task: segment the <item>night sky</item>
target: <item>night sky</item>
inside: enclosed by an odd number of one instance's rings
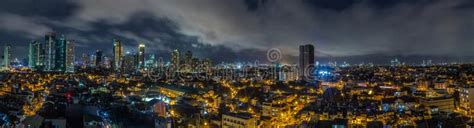
[[[121,39],[127,50],[133,51],[141,41],[147,45],[146,53],[153,53],[167,61],[173,48],[182,51],[191,50],[199,58],[209,57],[217,63],[222,62],[248,62],[258,60],[266,63],[266,50],[273,48],[278,48],[282,51],[284,63],[297,63],[298,45],[303,44],[315,44],[317,60],[324,61],[345,61],[355,63],[365,62],[386,63],[391,59],[398,58],[404,61],[420,64],[423,59],[432,59],[436,62],[446,61],[473,62],[474,58],[474,0],[468,0],[0,0],[0,44],[11,43],[14,47],[14,57],[21,59],[27,56],[28,43],[32,40],[44,41],[44,36],[46,32],[54,31],[76,41],[76,54],[91,53],[97,49],[102,50],[108,55],[112,55],[113,38]]]

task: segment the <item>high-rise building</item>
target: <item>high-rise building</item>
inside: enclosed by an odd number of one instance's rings
[[[185,55],[184,56],[184,63],[188,65],[191,65],[192,63],[192,58],[193,56],[191,51],[186,51]]]
[[[171,57],[172,57],[171,59],[172,67],[175,69],[179,68],[180,64],[179,52],[176,48],[172,53]]]
[[[32,41],[31,43],[30,41],[29,49],[28,62],[28,66],[32,69],[37,70],[41,70],[41,67],[42,69],[44,63],[43,62],[44,52],[42,48],[42,44],[38,41]]]
[[[145,63],[145,44],[141,43],[143,44],[139,44],[138,49],[137,59],[138,59],[137,63],[138,69],[143,69],[145,66],[144,67]]]
[[[114,63],[113,65],[115,69],[115,70],[119,70],[121,68],[123,59],[123,48],[120,40],[116,39],[114,39],[114,48],[113,50],[114,54],[113,63]]]
[[[82,56],[82,68],[85,68],[89,66],[90,64],[90,60],[89,55],[88,55],[84,53]]]
[[[112,59],[109,57],[105,56],[104,59],[103,63],[103,67],[107,69],[110,69],[112,65]]]
[[[192,52],[190,51],[186,51],[184,54],[184,64],[185,64],[183,68],[179,70],[185,71],[183,72],[191,72],[193,64],[192,61]]]
[[[136,66],[135,63],[136,65],[136,55],[135,55],[130,52],[126,52],[123,58],[123,63],[121,71],[125,73],[129,73],[133,72]]]
[[[299,66],[300,72],[299,70],[300,76],[300,80],[309,81],[310,76],[307,75],[311,75],[314,73],[312,73],[307,69],[311,69],[313,65],[314,68],[315,57],[314,59],[314,46],[310,44],[306,44],[308,45],[301,45],[299,48]]]
[[[55,46],[57,41],[56,37],[56,33],[52,32],[45,34],[45,70],[48,71],[52,71],[54,69],[55,65],[54,66],[55,60]]]
[[[74,72],[74,68],[75,64],[74,66],[75,58],[75,41],[73,40],[68,40],[66,44],[66,71],[69,72]]]
[[[11,46],[10,44],[6,44],[4,47],[3,62],[3,64],[4,68],[9,69],[11,66],[11,58],[12,60],[11,53]]]
[[[66,69],[66,49],[67,51],[66,45],[67,43],[64,35],[61,35],[60,39],[56,42],[55,51],[55,61],[54,66],[55,64],[55,70],[58,71],[65,71]]]
[[[157,66],[157,64],[156,59],[154,54],[150,54],[148,57],[148,58],[145,62],[145,68],[149,69],[152,68],[156,68]]]
[[[102,57],[103,59],[102,51],[98,50],[96,50],[95,55],[94,61],[92,62],[94,62],[94,66],[100,67],[102,63]]]

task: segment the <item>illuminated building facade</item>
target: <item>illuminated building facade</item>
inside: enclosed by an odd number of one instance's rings
[[[74,72],[75,54],[75,41],[73,40],[68,40],[66,43],[66,62],[65,64],[67,73],[68,72]]]
[[[308,45],[301,45],[299,48],[299,66],[300,80],[309,81],[309,76],[305,76],[307,75],[311,75],[313,73],[309,73],[306,69],[312,66],[314,67],[315,58],[314,55],[314,46],[310,44],[306,44]]]
[[[3,65],[5,69],[9,69],[11,66],[11,46],[12,45],[8,44],[4,46],[3,62]]]
[[[55,58],[55,70],[58,71],[65,71],[66,69],[66,40],[63,34],[57,42],[56,41]]]
[[[55,66],[55,46],[57,41],[56,37],[56,33],[52,32],[45,34],[45,69],[46,71],[50,71],[54,70]]]
[[[38,41],[32,41],[31,43],[30,41],[29,50],[28,61],[28,65],[31,69],[38,70],[43,66],[43,57],[44,52],[42,48],[42,44]]]
[[[94,66],[99,67],[101,66],[102,62],[102,60],[103,56],[102,51],[98,50],[96,50],[94,59],[93,63],[94,61]]]
[[[139,44],[138,49],[137,60],[138,58],[137,63],[138,69],[143,69],[145,66],[144,67],[145,63],[145,44],[141,43],[143,44]]]
[[[461,109],[463,109],[467,111],[468,113],[473,114],[474,114],[474,86],[472,85],[471,85],[460,89],[460,105]]]
[[[123,59],[123,49],[121,41],[117,39],[114,39],[114,47],[113,51],[114,55],[113,62],[114,63],[113,66],[115,69],[115,70],[119,70],[121,68]]]
[[[256,119],[247,114],[223,114],[222,117],[222,128],[256,128]]]
[[[171,59],[172,67],[176,69],[179,68],[180,64],[179,52],[176,48],[172,53],[171,57],[172,57]]]

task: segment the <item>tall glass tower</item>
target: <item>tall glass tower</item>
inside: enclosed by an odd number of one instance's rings
[[[102,51],[98,50],[97,49],[95,53],[94,66],[99,67],[102,65],[102,57],[103,59]]]
[[[74,68],[75,64],[74,66],[75,58],[75,41],[73,40],[69,40],[67,41],[66,42],[66,57],[65,64],[67,73],[68,72],[74,72]]]
[[[4,68],[9,69],[11,65],[11,46],[10,44],[6,44],[4,47],[3,63]]]
[[[180,62],[179,53],[178,49],[175,49],[172,53],[171,57],[172,57],[171,61],[173,68],[177,71],[176,69],[178,69],[180,65]]]
[[[55,66],[55,47],[57,41],[56,37],[56,33],[52,32],[45,34],[45,69],[46,71],[50,71],[54,70]]]
[[[140,45],[139,43],[138,51],[138,55],[137,53],[138,59],[137,57],[138,61],[138,69],[143,69],[145,64],[145,44],[141,43]]]
[[[113,63],[114,63],[113,65],[115,69],[116,70],[120,70],[122,66],[123,56],[123,50],[122,45],[120,40],[116,39],[114,39],[114,48],[113,50],[114,54]]]
[[[29,49],[29,53],[28,57],[29,61],[28,62],[28,66],[32,69],[36,70],[40,70],[42,67],[44,63],[43,61],[44,53],[42,45],[39,41],[33,40],[35,41],[30,42]]]
[[[310,76],[307,76],[312,74],[309,69],[314,68],[315,64],[314,66],[315,59],[314,56],[314,46],[310,44],[306,44],[308,45],[301,45],[299,48],[299,68],[300,80],[309,81]]]
[[[60,39],[56,42],[55,57],[55,61],[54,66],[55,64],[55,70],[58,71],[65,71],[66,69],[66,45],[67,43],[65,38],[64,35],[61,35]]]

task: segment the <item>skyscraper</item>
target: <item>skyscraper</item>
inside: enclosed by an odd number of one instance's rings
[[[32,69],[36,70],[40,70],[42,68],[43,64],[43,62],[44,52],[42,48],[42,44],[38,41],[35,40],[35,41],[30,42],[29,49],[28,62],[28,66]]]
[[[67,43],[64,35],[61,35],[60,39],[56,42],[55,57],[55,61],[54,66],[55,64],[55,70],[58,71],[65,71],[66,69],[66,49],[67,51],[66,45]]]
[[[75,64],[74,66],[75,58],[75,41],[73,40],[68,40],[66,44],[66,71],[69,72],[74,72],[74,68]]]
[[[56,33],[52,32],[45,34],[45,70],[47,71],[51,71],[53,70],[55,66],[54,67],[55,57],[55,45],[57,41],[56,38]]]
[[[102,63],[102,57],[103,59],[102,51],[98,50],[96,50],[94,61],[94,66],[100,67]]]
[[[114,39],[114,48],[113,50],[114,54],[113,63],[114,63],[113,65],[115,69],[115,70],[119,70],[121,68],[123,59],[123,50],[122,45],[120,40],[116,39]]]
[[[300,76],[300,80],[309,81],[310,76],[307,75],[312,75],[312,73],[310,69],[314,67],[314,61],[315,63],[314,54],[314,46],[310,44],[305,44],[307,45],[301,45],[299,48],[299,66],[300,72],[299,70]]]
[[[123,58],[123,63],[121,71],[125,73],[129,73],[133,72],[136,66],[135,63],[136,65],[136,55],[135,55],[130,52],[126,52],[126,53]]]
[[[82,53],[82,67],[83,69],[88,67],[90,64],[90,60],[89,55],[84,53],[83,55]]]
[[[184,56],[184,61],[185,67],[182,68],[184,69],[179,69],[186,72],[191,72],[193,63],[192,62],[192,52],[190,51],[186,51],[185,55]]]
[[[11,46],[10,44],[6,44],[4,47],[3,63],[4,68],[9,69],[11,64],[11,58],[12,60],[11,55]]]
[[[172,56],[171,61],[172,65],[174,69],[175,69],[179,68],[180,64],[179,52],[176,48],[172,53],[171,58]]]
[[[145,44],[141,43],[143,44],[139,44],[137,57],[138,61],[136,62],[138,62],[137,67],[138,65],[138,69],[143,69],[145,64]]]

